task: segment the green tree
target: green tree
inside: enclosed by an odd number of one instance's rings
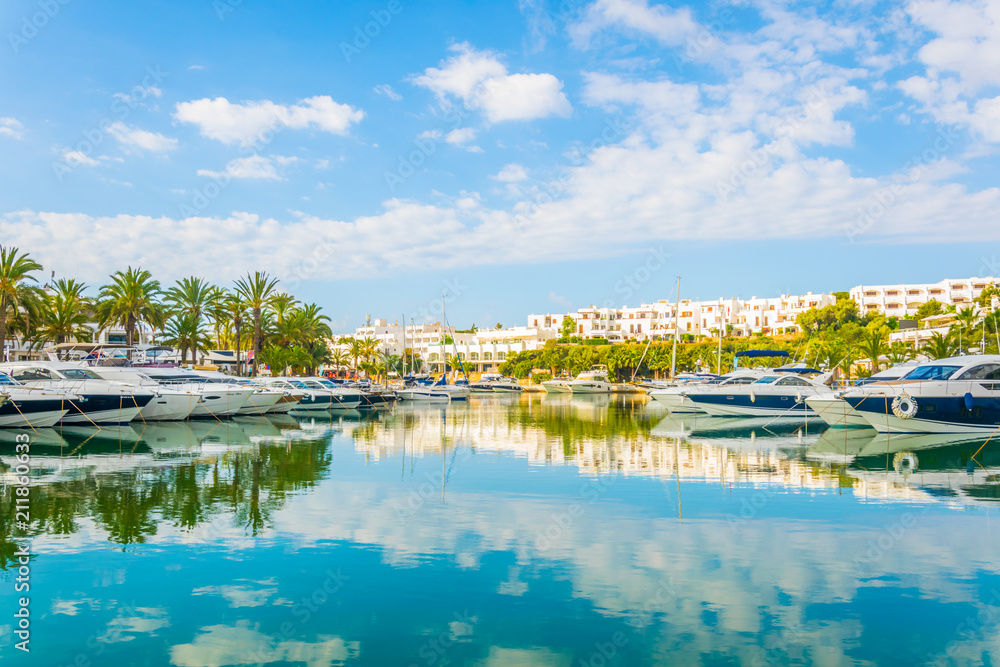
[[[269,304],[277,289],[278,279],[272,278],[265,272],[258,271],[252,274],[248,274],[236,282],[236,290],[252,313],[253,321],[253,345],[254,359],[252,365],[252,375],[257,376],[259,365],[258,358],[262,349],[263,339],[261,323],[263,310]]]
[[[859,352],[869,358],[871,362],[871,373],[877,373],[880,369],[880,358],[889,352],[889,347],[888,342],[889,332],[888,328],[884,326],[880,326],[867,328],[859,345]]]
[[[560,329],[561,336],[566,339],[575,334],[577,329],[577,326],[574,320],[568,316],[564,316]]]
[[[126,345],[131,347],[134,343],[137,331],[144,323],[155,329],[160,328],[164,322],[164,311],[158,299],[161,294],[160,283],[153,279],[150,272],[139,268],[128,267],[125,272],[118,271],[111,275],[111,283],[103,285],[98,296],[97,313],[101,328],[105,329],[115,325],[124,327],[126,334]]]
[[[934,299],[931,299],[918,307],[917,311],[914,317],[918,322],[927,317],[942,314],[944,311],[944,307],[942,303]]]
[[[197,361],[197,351],[207,349],[211,346],[211,340],[202,329],[201,320],[194,312],[182,313],[176,314],[168,320],[164,329],[164,344],[180,349],[181,355],[181,363],[186,364],[188,351],[192,351],[192,361]]]
[[[19,309],[25,306],[27,302],[37,299],[37,288],[29,284],[37,281],[32,273],[42,270],[42,266],[26,253],[21,253],[17,247],[7,248],[0,247],[0,352],[4,349],[7,338],[8,318],[12,315],[16,316]]]
[[[936,331],[932,336],[919,350],[929,358],[936,360],[955,356],[958,349],[958,345],[953,333],[950,331],[944,335]]]
[[[41,324],[38,330],[38,334],[41,340],[51,342],[57,345],[67,342],[71,338],[81,341],[92,339],[93,331],[87,324],[90,320],[90,301],[81,295],[87,286],[74,280],[61,279],[54,282],[52,293],[45,296],[41,315]]]

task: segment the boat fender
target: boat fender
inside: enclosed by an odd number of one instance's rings
[[[752,389],[751,391],[750,389],[749,396],[749,397],[752,403],[755,402],[755,394]]]
[[[803,399],[801,393],[801,391],[796,391],[795,398],[796,403],[802,403]]]
[[[913,452],[908,451],[899,452],[894,456],[893,465],[895,471],[905,476],[916,472],[919,464],[917,455]]]
[[[972,411],[975,406],[975,401],[974,397],[971,392],[967,392],[964,396],[964,402],[965,406],[968,411]]]
[[[917,415],[918,407],[916,400],[904,392],[893,400],[891,407],[893,412],[898,418],[905,419],[909,419]]]

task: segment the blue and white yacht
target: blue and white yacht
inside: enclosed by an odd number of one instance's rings
[[[843,399],[874,428],[881,433],[979,433],[992,434],[1000,429],[1000,355],[969,355],[930,361],[918,365],[900,379],[894,382],[874,383],[850,389],[842,395]]]

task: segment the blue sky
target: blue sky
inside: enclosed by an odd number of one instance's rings
[[[428,314],[443,292],[450,295],[449,320],[461,326],[524,323],[527,314],[606,303],[621,305],[674,297],[674,275],[683,274],[682,297],[761,296],[1000,273],[996,150],[1000,137],[1000,2],[837,2],[824,5],[747,1],[669,5],[641,0],[473,2],[269,3],[252,0],[87,3],[76,0],[11,0],[0,6],[0,179],[0,241],[29,250],[51,270],[99,285],[109,272],[140,263],[165,282],[193,273],[226,284],[249,269],[277,274],[297,297],[321,303],[339,328],[351,329],[365,318]],[[648,276],[643,268],[653,253],[665,259]]]

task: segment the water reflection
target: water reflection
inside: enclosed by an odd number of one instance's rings
[[[917,437],[879,437],[864,429],[823,429],[821,425],[671,417],[639,398],[531,396],[478,398],[444,407],[399,405],[390,411],[271,417],[40,432],[33,440],[31,516],[40,588],[37,603],[48,612],[42,664],[67,664],[80,654],[94,658],[74,637],[99,636],[96,646],[116,665],[149,656],[148,664],[205,665],[274,663],[337,664],[653,664],[919,663],[937,657],[957,662],[996,653],[998,642],[994,620],[958,628],[965,618],[986,618],[1000,603],[1000,562],[987,515],[995,500],[1000,453],[978,441]],[[10,568],[13,507],[9,491],[2,496],[0,539]],[[10,483],[14,435],[0,432],[4,481]],[[5,645],[2,659],[19,660]]]

